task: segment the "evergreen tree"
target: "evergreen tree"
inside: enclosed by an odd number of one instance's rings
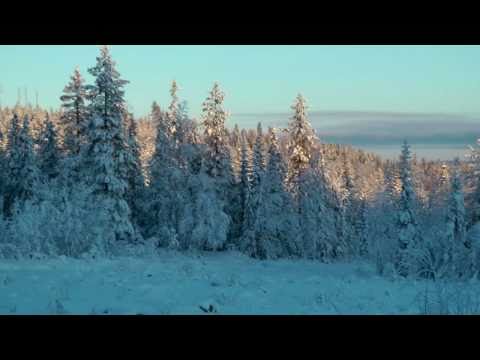
[[[463,188],[460,176],[456,168],[451,187],[451,191],[448,206],[446,220],[447,229],[446,233],[448,238],[454,243],[463,245],[470,249],[471,245],[466,242],[466,233],[465,210]]]
[[[215,179],[219,183],[219,187],[224,187],[219,191],[225,191],[225,187],[231,183],[231,178],[232,172],[228,146],[226,136],[225,124],[227,117],[227,113],[223,108],[224,94],[220,89],[219,84],[215,83],[207,99],[203,104],[203,114],[202,114],[204,130],[204,140],[207,146],[206,170],[208,175]],[[222,197],[226,198],[224,193]]]
[[[19,135],[20,135],[21,126],[20,125],[20,121],[16,112],[13,116],[12,120],[10,122],[7,134],[7,145],[6,147],[7,155],[10,155],[15,148],[16,150]]]
[[[157,127],[158,127],[158,123],[161,121],[163,121],[163,114],[160,107],[156,101],[154,101],[151,108],[151,113],[150,117],[153,124]]]
[[[240,250],[253,257],[258,257],[255,233],[256,205],[254,195],[251,188],[252,168],[250,159],[249,148],[245,134],[244,132],[241,137],[241,165],[240,182],[241,222],[241,236],[239,240],[239,246]]]
[[[466,235],[466,214],[463,187],[459,170],[459,162],[457,158],[454,165],[455,169],[451,183],[451,190],[448,204],[446,220],[446,235],[448,248],[451,249],[450,258],[453,264],[454,276],[463,277],[467,276],[471,277],[475,272],[476,253],[475,248],[475,244],[472,243],[472,239]]]
[[[240,130],[238,124],[235,124],[232,132],[230,138],[230,145],[232,148],[239,149],[241,148],[241,135]]]
[[[179,106],[179,117],[181,120],[181,126],[179,132],[178,137],[180,144],[189,145],[195,144],[199,144],[200,141],[198,132],[198,124],[196,120],[189,117],[188,112],[188,106],[186,101],[182,101]]]
[[[245,207],[247,196],[250,190],[252,171],[250,163],[248,148],[245,137],[243,135],[241,138],[241,163],[240,180],[241,196],[241,200],[242,208]]]
[[[206,152],[205,166],[206,172],[214,181],[218,200],[223,203],[222,207],[231,221],[237,212],[238,201],[235,200],[239,193],[231,190],[235,188],[235,183],[226,133],[225,124],[228,113],[223,109],[224,94],[220,89],[219,84],[215,83],[209,95],[203,104],[202,116],[204,129],[204,139],[207,151]],[[233,242],[233,238],[229,237],[229,241]],[[228,234],[232,234],[231,230]]]
[[[355,223],[357,219],[357,214],[356,212],[358,204],[356,200],[356,188],[353,180],[352,167],[345,150],[342,156],[342,187],[340,197],[340,209],[339,216],[343,217],[340,222],[342,228],[338,230],[343,241],[350,248],[351,252],[355,246],[354,230]]]
[[[143,227],[145,221],[143,212],[145,199],[144,197],[145,193],[145,182],[140,157],[140,147],[138,141],[137,126],[136,122],[130,114],[129,119],[129,123],[127,137],[128,150],[127,168],[128,166],[127,175],[127,180],[128,188],[126,194],[126,200],[132,212],[132,217],[135,223]]]
[[[215,251],[224,249],[226,243],[230,219],[225,213],[222,208],[223,204],[219,200],[215,190],[215,184],[214,179],[207,175],[202,161],[198,173],[190,173],[187,178],[186,193],[188,195],[185,201],[188,206],[183,206],[183,213],[179,222],[179,235],[181,246],[185,248],[193,248],[197,249]]]
[[[255,192],[260,186],[265,169],[264,143],[262,131],[261,123],[258,123],[257,130],[257,135],[254,147],[253,158],[253,166],[252,183],[252,187]]]
[[[355,221],[355,235],[358,240],[359,248],[359,256],[365,256],[368,252],[368,236],[367,213],[367,200],[364,198],[360,198],[358,205],[358,215]]]
[[[265,175],[260,185],[260,192],[256,212],[256,218],[254,224],[257,250],[256,255],[262,259],[278,258],[284,256],[291,256],[300,255],[301,251],[300,238],[300,231],[297,217],[289,193],[287,193],[284,186],[284,182],[286,174],[286,169],[280,153],[278,142],[274,130],[269,131],[269,146],[268,151],[269,159]],[[257,161],[257,166],[261,169],[261,163]],[[259,134],[261,134],[261,128],[259,127]]]
[[[340,238],[337,233],[337,222],[335,205],[340,205],[334,202],[336,193],[328,189],[324,175],[319,169],[311,169],[304,172],[301,178],[298,195],[298,216],[300,225],[302,240],[302,252],[305,257],[325,261],[331,258],[337,257],[344,253],[344,247],[339,240]]]
[[[174,82],[173,80],[170,91],[171,98],[171,102],[168,108],[167,117],[167,127],[168,135],[171,139],[174,148],[176,148],[178,140],[177,138],[179,125],[179,100],[177,94],[179,88],[175,80]]]
[[[69,154],[75,156],[80,153],[81,146],[85,143],[88,129],[88,111],[86,103],[87,97],[88,96],[86,87],[78,67],[77,66],[69,82],[63,90],[64,94],[61,97],[63,113],[61,119],[61,121],[64,127],[64,146]]]
[[[317,139],[315,133],[308,120],[306,111],[307,109],[306,102],[302,95],[298,94],[296,101],[292,108],[295,112],[289,124],[288,132],[289,136],[288,149],[288,183],[290,188],[294,194],[297,192],[298,182],[305,170],[309,167],[315,145]]]
[[[384,166],[384,177],[383,182],[385,190],[386,195],[386,200],[392,204],[397,203],[400,191],[399,179],[395,165],[391,160],[387,160]]]
[[[108,47],[103,46],[95,66],[89,69],[89,73],[95,78],[95,84],[87,87],[91,101],[89,112],[90,118],[87,147],[84,154],[84,168],[85,178],[91,189],[99,205],[106,209],[111,218],[111,230],[117,240],[135,241],[137,237],[130,219],[131,211],[125,198],[128,185],[126,180],[128,171],[127,161],[128,157],[128,148],[124,136],[123,121],[126,113],[123,88],[128,82],[120,78],[116,65],[111,56]]]
[[[418,235],[416,213],[416,197],[413,185],[411,165],[411,156],[410,147],[406,140],[403,145],[402,152],[400,159],[400,169],[401,191],[398,209],[398,216],[397,220],[399,248],[398,259],[396,264],[398,272],[403,276],[408,275],[408,266],[410,253],[409,250],[418,244],[415,243]]]
[[[38,168],[33,146],[33,139],[30,133],[30,120],[27,114],[25,115],[22,128],[19,128],[18,117],[14,115],[9,131],[9,141],[7,147],[7,170],[8,178],[6,195],[4,198],[4,209],[6,217],[11,217],[16,209],[21,209],[26,200],[34,200],[35,193],[40,180],[40,172]]]
[[[55,178],[59,175],[60,169],[60,153],[58,147],[58,138],[56,130],[47,112],[44,128],[40,136],[40,141],[38,153],[39,162],[39,166],[42,174],[47,180],[51,180]]]
[[[241,140],[241,136],[239,128],[237,124],[235,124],[234,128],[229,138],[229,145],[231,152],[232,165],[234,173],[235,178],[240,180],[241,166],[241,153],[242,149]]]
[[[148,220],[146,226],[146,233],[150,236],[158,238],[160,246],[175,246],[177,239],[177,235],[181,202],[179,202],[182,190],[182,183],[183,177],[178,166],[171,130],[170,122],[168,113],[162,113],[158,105],[154,104],[152,108],[152,118],[156,121],[157,131],[155,143],[155,150],[150,162],[150,177],[148,215]]]

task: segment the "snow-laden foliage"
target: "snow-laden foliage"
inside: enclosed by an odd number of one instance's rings
[[[126,193],[126,200],[131,210],[133,222],[140,226],[144,226],[145,218],[144,208],[143,205],[146,201],[145,180],[142,168],[140,153],[140,146],[138,142],[137,125],[132,116],[128,116],[127,142],[128,148],[126,164],[127,168],[127,176],[126,178],[128,187]]]
[[[207,174],[216,180],[220,181],[219,186],[229,183],[231,172],[231,166],[226,136],[225,123],[229,114],[223,109],[224,94],[221,90],[218,83],[215,83],[209,95],[203,104],[202,122],[204,129],[204,140],[208,150],[207,152],[206,167]]]
[[[238,193],[235,188],[235,178],[228,145],[228,138],[225,126],[228,114],[223,105],[225,94],[220,88],[219,84],[215,83],[207,98],[204,102],[202,108],[202,124],[204,128],[204,134],[203,138],[206,146],[205,159],[205,168],[206,172],[214,181],[215,187],[215,191],[218,197],[218,203],[224,207],[222,208],[229,218],[229,223],[232,223],[232,217],[236,215],[238,211],[237,207],[238,201],[237,199]],[[234,239],[229,239],[231,243]]]
[[[152,118],[156,121],[157,130],[155,144],[155,150],[150,162],[150,170],[148,194],[148,199],[145,205],[146,209],[146,221],[145,231],[148,237],[155,237],[159,239],[160,243],[165,244],[175,243],[180,219],[179,217],[182,210],[185,181],[184,171],[179,166],[179,162],[177,150],[177,146],[172,128],[171,114],[161,112],[159,106],[155,103],[152,107]],[[176,91],[172,94],[175,96],[171,103],[176,102]],[[170,111],[172,111],[176,108],[172,105]]]
[[[188,206],[185,206],[179,223],[179,232],[180,244],[185,248],[193,248],[205,250],[222,250],[226,246],[228,229],[230,224],[230,219],[223,211],[224,206],[218,198],[215,189],[215,184],[212,178],[206,174],[204,167],[202,166],[199,172],[192,174],[188,177],[186,189]]]
[[[40,180],[40,171],[37,165],[37,159],[34,150],[33,138],[30,133],[30,120],[27,114],[24,118],[22,127],[20,128],[18,119],[15,115],[12,120],[8,135],[7,154],[7,183],[4,201],[4,211],[6,216],[12,216],[14,212],[15,207],[18,212],[22,207],[24,202],[28,200],[35,201],[35,192]]]
[[[399,249],[398,250],[398,258],[396,266],[400,274],[404,275],[408,274],[407,264],[409,261],[408,256],[410,249],[417,246],[418,234],[417,230],[416,195],[414,189],[412,180],[411,157],[410,147],[405,140],[400,158],[400,168],[401,190],[398,208],[397,220]]]
[[[115,245],[114,238],[108,228],[109,220],[107,208],[98,207],[98,204],[94,203],[91,194],[84,188],[77,187],[74,191],[68,191],[56,183],[51,183],[50,186],[55,186],[57,192],[51,192],[47,186],[41,186],[39,190],[42,201],[28,201],[24,203],[20,212],[14,212],[14,216],[4,223],[4,233],[0,246],[5,251],[12,251],[18,257],[58,256],[63,255],[71,257],[78,257],[89,254],[97,256],[111,254]]]
[[[298,182],[303,173],[310,165],[310,163],[317,138],[315,133],[310,124],[307,117],[307,110],[306,101],[300,93],[292,107],[294,114],[290,121],[288,129],[289,138],[288,147],[288,183],[294,194],[298,186]]]
[[[302,254],[300,229],[297,215],[294,210],[293,202],[290,195],[285,188],[285,184],[286,168],[280,154],[275,132],[272,129],[269,134],[268,165],[265,173],[261,173],[255,214],[254,229],[255,243],[257,248],[255,254],[262,259],[268,259],[292,256],[297,256]],[[260,159],[254,164],[254,170],[257,165],[261,171],[262,169]]]
[[[61,121],[64,131],[64,138],[63,145],[68,154],[73,157],[79,154],[82,146],[86,140],[88,125],[88,111],[86,102],[88,94],[83,78],[77,66],[69,82],[64,89],[63,94],[60,98],[62,102],[62,108],[63,112],[61,117]]]
[[[89,116],[88,142],[83,155],[84,160],[83,169],[86,182],[96,197],[98,206],[109,213],[111,218],[111,230],[118,240],[136,241],[137,235],[131,221],[131,211],[125,197],[128,186],[126,179],[128,172],[128,146],[124,137],[123,121],[126,114],[123,88],[128,82],[121,79],[110,54],[108,47],[103,46],[95,66],[89,69],[89,73],[95,77],[95,84],[87,87],[91,101],[89,108]]]
[[[42,174],[47,180],[51,180],[55,178],[60,174],[61,168],[61,156],[58,144],[58,137],[56,129],[54,125],[47,114],[45,122],[44,128],[40,135],[38,153],[38,158],[40,170]]]

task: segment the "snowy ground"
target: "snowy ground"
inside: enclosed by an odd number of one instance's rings
[[[15,261],[0,261],[0,314],[204,314],[210,311],[220,314],[417,314],[421,313],[425,283],[402,280],[390,280],[377,276],[372,266],[363,263],[345,264],[322,264],[317,262],[285,260],[259,262],[236,253],[204,254],[198,255],[163,252],[154,258],[134,258],[126,257],[109,260],[76,260],[72,259]]]

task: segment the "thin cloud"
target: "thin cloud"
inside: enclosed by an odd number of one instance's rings
[[[338,141],[344,143],[368,143],[377,144],[382,143],[389,144],[398,142],[406,138],[412,142],[418,142],[436,144],[452,143],[457,144],[468,144],[474,142],[476,138],[480,136],[480,117],[456,114],[428,113],[365,112],[332,111],[328,112],[310,112],[309,117],[312,125],[321,137]],[[250,128],[260,121],[266,126],[274,126],[283,127],[287,126],[291,114],[285,113],[264,113],[262,114],[232,114],[231,124],[236,122],[242,127]]]

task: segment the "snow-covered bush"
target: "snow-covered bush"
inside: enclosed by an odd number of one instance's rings
[[[94,257],[111,253],[114,245],[112,236],[108,226],[108,216],[102,208],[98,208],[87,192],[80,189],[70,192],[64,189],[58,188],[57,192],[43,193],[43,199],[38,202],[26,202],[4,226],[5,235],[1,242],[3,256],[15,257],[19,254],[25,257],[36,257],[40,254],[51,256],[65,255],[71,257],[77,257],[90,252]]]
[[[367,215],[367,237],[368,239],[367,250],[369,258],[375,263],[378,274],[384,275],[386,271],[394,265],[395,259],[395,255],[398,245],[396,238],[394,211],[394,207],[384,203],[382,199],[377,199]]]
[[[195,248],[205,250],[219,250],[224,248],[226,244],[230,218],[223,210],[222,202],[219,200],[214,188],[213,180],[203,172],[199,174],[191,176],[188,181],[188,191],[191,197],[187,206],[185,206],[179,226],[179,240],[182,248]]]

